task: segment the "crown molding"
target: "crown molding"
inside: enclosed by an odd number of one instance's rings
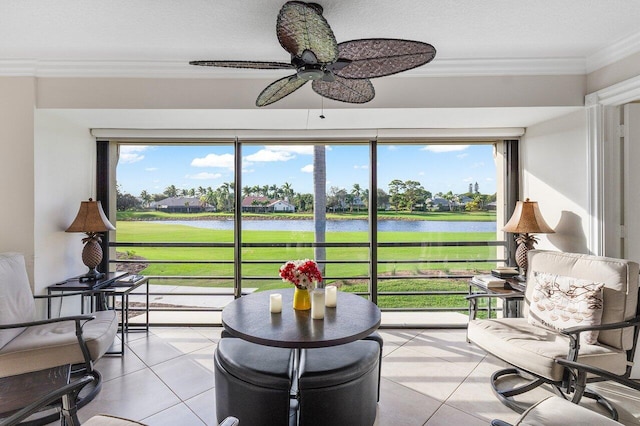
[[[622,39],[600,50],[586,58],[586,67],[588,74],[608,65],[612,64],[633,54],[640,52],[640,32],[637,33]]]
[[[640,76],[637,76],[608,87],[586,95],[585,98],[585,106],[590,107],[594,107],[599,105],[614,106],[622,105],[626,103],[638,101],[640,98]]]
[[[64,60],[0,59],[0,76],[64,77],[123,78],[280,78],[291,71],[285,70],[257,70],[195,67],[188,65],[188,61],[134,61],[116,60],[112,61],[98,60]],[[438,59],[429,64],[398,75],[405,77],[431,77],[533,75],[581,75],[586,73],[585,60],[580,58],[545,58],[541,59]]]

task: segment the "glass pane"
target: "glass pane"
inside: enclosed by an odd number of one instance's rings
[[[496,165],[494,159],[494,148],[493,144],[399,145],[378,144],[378,204],[377,208],[378,228],[378,303],[381,308],[411,308],[465,311],[468,305],[464,297],[468,290],[468,279],[473,275],[487,272],[496,265]],[[411,291],[411,295],[385,294]]]
[[[160,310],[192,310],[221,308],[232,299],[234,286],[233,213],[234,147],[230,145],[164,145],[120,145],[117,178],[116,269],[150,276],[151,309]]]
[[[339,144],[329,145],[255,145],[243,144],[242,199],[242,244],[243,273],[242,286],[244,292],[276,288],[291,288],[292,284],[283,281],[279,276],[279,267],[289,260],[312,259],[317,261],[325,279],[323,284],[334,284],[345,290],[368,291],[368,204],[369,154],[368,143],[356,145]],[[325,208],[314,215],[314,199],[324,199]],[[326,183],[316,188],[314,178],[322,179],[324,174]]]

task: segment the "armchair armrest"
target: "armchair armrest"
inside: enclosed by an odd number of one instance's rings
[[[587,331],[604,330],[610,330],[637,326],[640,322],[640,317],[635,317],[635,318],[625,321],[614,323],[610,323],[598,325],[586,326],[576,326],[560,330],[560,332],[570,338],[570,350],[568,355],[568,359],[574,361],[577,359],[580,343],[580,333]]]
[[[577,370],[579,374],[583,374],[590,373],[606,379],[614,381],[631,388],[640,391],[640,383],[622,376],[619,376],[600,368],[564,359],[556,359],[555,362],[565,367]]]
[[[95,319],[95,316],[91,315],[79,315],[75,316],[71,316],[41,320],[29,322],[0,325],[0,330],[3,329],[20,328],[55,323],[71,321],[75,321],[75,335],[84,359],[87,371],[89,372],[93,371],[92,361],[89,350],[83,336],[83,327],[87,322]]]
[[[25,327],[35,326],[52,323],[70,321],[75,321],[78,323],[81,321],[87,321],[95,319],[95,316],[89,315],[78,315],[76,316],[71,316],[56,318],[47,319],[35,321],[21,323],[5,324],[0,325],[0,329],[22,328]]]
[[[610,323],[597,325],[587,326],[577,326],[564,329],[561,332],[568,335],[574,334],[578,334],[582,332],[589,331],[595,331],[610,330],[629,327],[635,326],[640,324],[640,317],[635,317],[635,318],[625,321],[614,323]]]

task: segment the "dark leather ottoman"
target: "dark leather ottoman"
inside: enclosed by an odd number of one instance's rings
[[[378,396],[380,358],[382,340],[374,339],[362,340],[334,347],[302,350],[299,377],[299,424],[306,426],[372,426],[375,420]]]
[[[239,419],[241,425],[261,426],[288,425],[290,421],[290,394],[293,370],[293,350],[263,346],[235,338],[223,338],[219,342],[214,355],[216,414],[219,421],[228,416],[233,416]]]

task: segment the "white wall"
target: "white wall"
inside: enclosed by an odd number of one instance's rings
[[[96,144],[88,128],[61,117],[52,110],[37,110],[35,114],[35,153],[34,157],[35,171],[35,252],[37,261],[35,265],[34,276],[35,292],[40,292],[49,285],[66,278],[84,273],[87,269],[81,261],[82,243],[83,234],[64,232],[74,219],[81,201],[95,196],[95,178]]]
[[[33,225],[34,211],[34,142],[33,138],[35,99],[35,79],[27,77],[0,78],[0,185],[2,197],[0,212],[0,252],[12,251],[24,253],[31,279],[34,261],[34,229]]]
[[[527,197],[538,202],[542,215],[550,226],[555,229],[556,234],[538,235],[540,241],[536,248],[583,253],[588,253],[589,224],[588,203],[588,178],[586,114],[583,110],[529,127],[522,141],[520,154],[521,158],[522,178],[521,200]]]

